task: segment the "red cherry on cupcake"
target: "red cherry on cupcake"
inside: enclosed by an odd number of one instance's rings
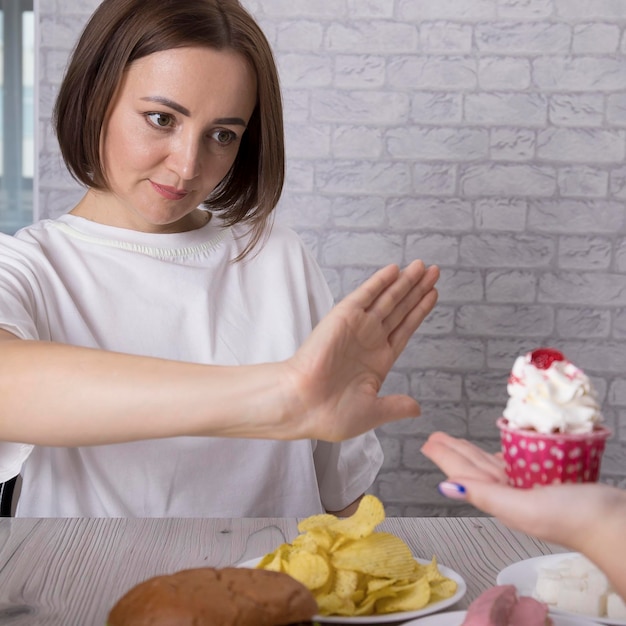
[[[537,369],[548,369],[554,361],[564,361],[565,359],[564,355],[556,349],[550,348],[540,348],[531,352],[531,362]]]

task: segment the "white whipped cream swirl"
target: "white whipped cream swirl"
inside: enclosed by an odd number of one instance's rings
[[[567,360],[553,361],[547,369],[539,369],[531,361],[531,352],[515,360],[507,386],[507,390],[510,396],[503,414],[512,428],[532,429],[544,434],[556,432],[567,433],[587,433],[593,431],[594,427],[602,421],[602,417],[596,394],[589,379],[583,371]]]

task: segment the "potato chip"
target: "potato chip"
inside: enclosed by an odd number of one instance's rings
[[[423,572],[426,576],[428,580],[431,584],[443,581],[449,580],[439,571],[437,561],[435,556],[433,556],[430,563],[426,565],[421,566]]]
[[[336,516],[331,514],[321,514],[317,515],[314,515],[304,519],[299,522],[298,527],[299,532],[303,533],[313,529],[327,527],[340,519]]]
[[[432,601],[438,601],[449,598],[456,593],[458,586],[456,581],[444,577],[443,579],[430,584]]]
[[[285,572],[284,563],[291,549],[289,544],[281,544],[275,551],[264,556],[258,564],[257,569],[264,569],[274,571]]]
[[[377,601],[382,597],[389,595],[393,595],[393,592],[389,591],[382,591],[372,594],[368,595],[355,607],[353,615],[358,616],[362,616],[373,615],[375,612],[375,606]]]
[[[352,599],[355,604],[359,604],[363,602],[366,596],[365,595],[365,590],[361,589],[357,589],[352,595]]]
[[[333,535],[330,531],[325,528],[313,528],[304,534],[309,537],[317,547],[318,551],[328,552],[330,550],[334,540]]]
[[[352,541],[338,549],[334,550],[331,555],[331,563],[335,568],[353,570],[374,576],[399,579],[408,578],[413,574],[415,567],[415,561],[408,546],[398,537],[389,533],[377,532],[361,539]]]
[[[295,538],[291,545],[292,545],[294,551],[299,550],[306,551],[314,554],[318,553],[318,544],[314,535],[309,532],[302,534]]]
[[[370,578],[367,583],[367,589],[368,593],[372,593],[380,590],[384,588],[389,587],[395,584],[395,579],[391,578]]]
[[[385,519],[385,515],[383,506],[379,499],[372,495],[366,494],[361,500],[356,511],[352,516],[335,521],[329,524],[329,529],[334,532],[350,539],[358,539],[366,537],[371,534],[378,525]]]
[[[426,577],[421,577],[409,585],[407,585],[394,596],[383,598],[376,602],[375,608],[377,613],[391,613],[401,611],[419,610],[427,605],[430,599],[431,595],[430,585]]]
[[[354,515],[342,519],[330,514],[315,515],[302,520],[298,525],[299,534],[291,544],[283,544],[262,559],[256,567],[285,572],[302,582],[311,590],[318,603],[318,613],[324,615],[352,616],[381,614],[421,609],[429,603],[451,597],[456,591],[457,583],[441,574],[435,557],[424,565],[415,560],[408,545],[398,537],[386,532],[375,532],[376,527],[386,518],[382,504],[375,496],[365,495]]]
[[[357,592],[358,588],[360,575],[355,571],[339,569],[335,571],[335,576],[333,590],[338,596],[353,599],[354,594]]]
[[[377,603],[381,598],[392,598],[396,596],[398,592],[396,585],[396,581],[387,579],[385,579],[387,583],[386,585],[378,587],[369,591],[365,597],[358,605],[355,612],[355,615],[371,615],[378,612],[376,609]],[[384,579],[378,579],[382,581]]]
[[[320,615],[335,615],[350,616],[355,614],[355,604],[351,599],[342,597],[333,592],[330,593],[316,596],[316,600],[318,604],[318,611]]]
[[[330,568],[326,559],[322,556],[302,550],[291,553],[285,565],[285,572],[300,582],[313,591],[321,587],[327,582],[330,575]]]

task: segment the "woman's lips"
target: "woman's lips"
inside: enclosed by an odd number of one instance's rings
[[[157,193],[163,197],[169,200],[181,200],[189,193],[185,190],[179,189],[172,187],[158,184],[152,181],[149,181]]]

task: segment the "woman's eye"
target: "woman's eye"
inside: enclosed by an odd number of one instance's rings
[[[212,138],[219,144],[223,146],[229,145],[231,143],[237,138],[236,134],[232,131],[225,129],[220,129],[212,132]]]
[[[148,120],[155,126],[159,128],[164,128],[168,127],[172,125],[172,118],[169,114],[154,112],[156,113],[148,113],[147,116]]]

